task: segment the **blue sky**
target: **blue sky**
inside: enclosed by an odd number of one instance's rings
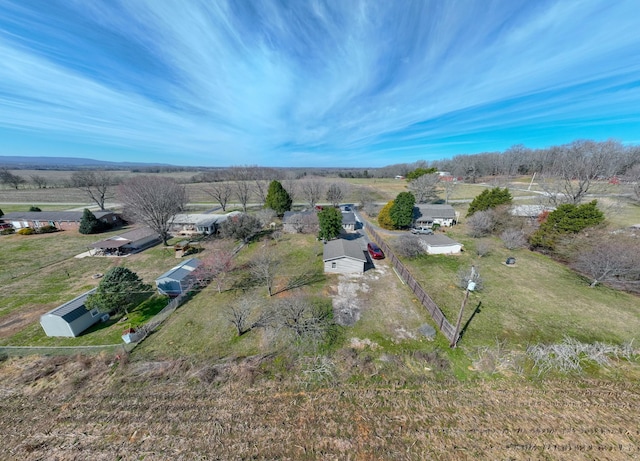
[[[367,167],[444,158],[458,154],[505,150],[516,143],[541,148],[582,138],[601,140],[612,138],[628,144],[640,144],[640,2],[636,0],[521,0],[398,1],[320,0],[0,0],[0,155],[66,156],[118,161],[136,161],[208,166],[242,165]]]

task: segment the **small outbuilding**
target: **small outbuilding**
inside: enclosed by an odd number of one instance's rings
[[[427,253],[432,255],[435,254],[457,254],[461,252],[463,245],[443,234],[434,234],[432,235],[422,235],[420,238],[420,243]]]
[[[76,337],[100,320],[102,316],[98,309],[94,309],[90,311],[85,307],[85,303],[88,296],[94,293],[96,290],[95,288],[44,314],[40,318],[40,323],[46,334],[51,337]]]
[[[108,238],[91,244],[90,248],[94,249],[93,255],[101,255],[122,256],[140,251],[157,244],[161,241],[160,235],[149,227],[140,227]]]
[[[335,239],[325,243],[323,252],[324,272],[329,273],[363,273],[367,259],[363,250],[357,241],[353,240],[339,239]]]
[[[318,232],[319,226],[318,213],[314,210],[309,211],[301,211],[297,212],[291,211],[286,211],[282,217],[283,231],[286,233],[314,233]]]
[[[187,291],[193,280],[193,272],[200,264],[200,260],[197,258],[191,258],[182,262],[157,278],[155,282],[159,293],[166,296],[175,297]]]
[[[352,212],[343,212],[341,213],[342,217],[342,226],[345,231],[350,232],[351,232],[355,231],[356,227],[356,218],[354,213]]]

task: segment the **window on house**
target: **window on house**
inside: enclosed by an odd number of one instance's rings
[[[98,315],[99,315],[99,311],[97,308],[90,311],[90,312],[92,316],[93,317],[94,317]]]
[[[330,267],[334,268],[337,268],[337,264],[336,262],[332,262],[332,266]]]

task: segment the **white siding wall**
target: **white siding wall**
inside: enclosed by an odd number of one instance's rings
[[[461,244],[454,244],[456,245],[442,246],[435,246],[427,245],[427,254],[455,254],[460,253],[462,246]]]
[[[364,272],[364,262],[345,257],[327,261],[324,262],[324,271],[327,273],[360,273]]]

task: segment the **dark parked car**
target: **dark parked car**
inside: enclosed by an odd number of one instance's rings
[[[369,253],[373,259],[384,259],[384,255],[383,251],[374,243],[372,242],[367,244],[367,249]]]

